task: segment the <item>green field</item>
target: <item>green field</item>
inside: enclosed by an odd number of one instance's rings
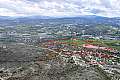
[[[84,40],[79,39],[77,40],[73,40],[69,39],[71,40],[60,40],[60,42],[65,42],[70,45],[82,46],[84,44],[90,44],[102,46],[116,49],[120,51],[120,41],[118,40],[91,40],[94,42],[87,42]]]

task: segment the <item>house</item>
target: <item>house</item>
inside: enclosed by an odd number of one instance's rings
[[[84,39],[88,39],[93,38],[93,35],[81,35],[81,38]]]

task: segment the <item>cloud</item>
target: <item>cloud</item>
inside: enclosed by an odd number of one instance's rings
[[[59,16],[57,17],[66,16],[72,16],[89,15],[96,15],[100,16],[115,17],[120,17],[120,9],[119,4],[120,6],[120,0],[0,0],[0,15],[5,16],[28,16],[35,15],[52,16]]]
[[[89,11],[92,12],[90,13],[97,14],[105,11],[103,10],[97,9],[93,9]]]

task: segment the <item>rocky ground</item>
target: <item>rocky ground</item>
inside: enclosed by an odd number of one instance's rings
[[[102,68],[97,65],[78,65],[74,64],[73,65],[74,61],[66,62],[62,60],[61,56],[54,52],[46,49],[44,49],[29,45],[30,46],[23,44],[1,44],[0,51],[0,80],[119,80],[120,78],[120,74],[118,70],[120,70],[120,67],[115,68],[115,65],[110,68],[110,66],[106,66],[111,69],[114,67],[114,69],[111,74],[106,71]],[[114,70],[114,74],[113,72]]]

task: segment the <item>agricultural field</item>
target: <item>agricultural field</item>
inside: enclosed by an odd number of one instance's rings
[[[94,45],[107,47],[112,48],[113,48],[120,51],[120,41],[118,40],[97,40],[89,39],[85,40],[79,39],[71,39],[67,40],[58,40],[61,42],[65,42],[66,44],[78,46],[82,46],[84,44],[90,44]]]

